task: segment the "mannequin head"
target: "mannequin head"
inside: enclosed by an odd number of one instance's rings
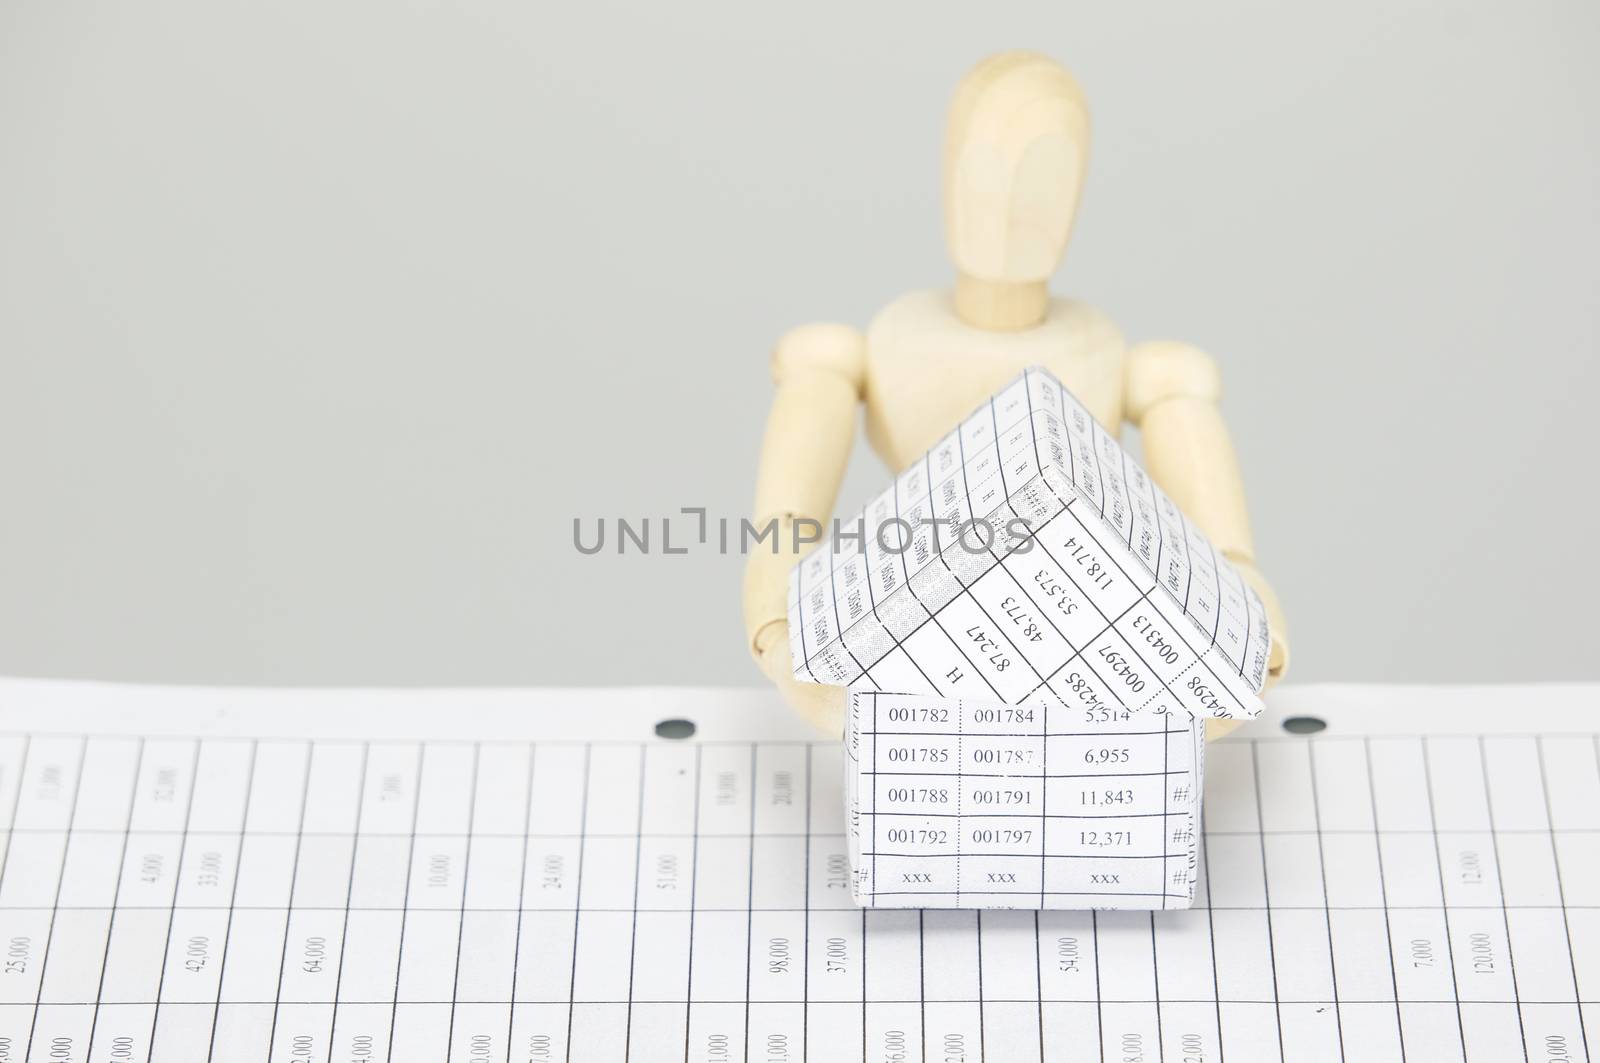
[[[1080,89],[1069,73],[1050,59],[1028,52],[1005,52],[982,61],[961,81],[950,109],[944,163],[945,228],[949,252],[958,272],[956,309],[970,324],[993,329],[1027,328],[1043,319],[1048,303],[1046,284],[1063,256],[1082,185],[1089,145],[1089,120]]]

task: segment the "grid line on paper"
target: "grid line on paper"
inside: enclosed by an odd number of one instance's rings
[[[1168,871],[1170,854],[1167,852],[1170,822],[1171,781],[1170,776],[1170,754],[1171,738],[1170,733],[1164,731],[1162,735],[1162,802],[1161,825],[1163,839],[1162,854],[1162,891],[1161,907],[1164,912],[1168,907],[1167,891],[1172,887]],[[1154,953],[1154,925],[1152,916],[1152,953]],[[1186,860],[1188,854],[1183,854]]]
[[[294,909],[299,912],[402,912],[408,910],[399,906],[356,905],[350,908],[328,905],[301,905]],[[283,911],[282,905],[240,905],[230,909],[225,905],[183,905],[183,911]],[[1046,893],[1052,896],[1138,896],[1161,897],[1160,891],[1112,893],[1076,890],[1053,890]],[[1296,911],[1321,912],[1325,907],[1322,903],[1298,904],[1277,902],[1272,905],[1275,912]],[[550,912],[554,909],[475,906],[470,911],[482,913]],[[1335,912],[1385,911],[1384,905],[1336,904],[1327,906],[1327,910]],[[1560,904],[1519,903],[1513,907],[1518,911],[1562,911]],[[1391,904],[1388,911],[1436,911],[1440,906],[1436,904]],[[1501,911],[1498,903],[1484,904],[1451,904],[1454,911]],[[700,912],[743,913],[748,910],[744,905],[724,906],[700,905],[696,910]],[[61,912],[96,912],[109,910],[103,905],[64,905],[57,909]],[[167,905],[125,905],[116,910],[124,913],[144,911],[168,911]],[[632,913],[633,907],[585,906],[584,912],[592,913]],[[1219,904],[1212,906],[1217,911],[1261,911],[1259,906]],[[1034,897],[1038,892],[1030,888],[1008,891],[983,891],[989,893]],[[15,912],[50,912],[49,906],[29,906],[0,909]],[[1600,913],[1600,905],[1567,905],[1569,911]],[[763,913],[794,911],[789,907],[756,906],[753,911]],[[640,912],[663,910],[640,908]]]
[[[694,948],[699,872],[699,859],[702,773],[702,749],[696,746],[695,758],[692,823],[694,832],[692,839],[690,881],[689,947],[685,975],[684,1012],[684,1056],[687,1063],[691,1049],[690,1036],[693,1006]],[[576,941],[574,941],[574,956],[576,956]]]
[[[573,942],[569,981],[566,1039],[570,1050],[575,1011],[577,975],[582,909],[583,872],[588,839],[586,835],[591,777],[592,749],[586,745],[584,751],[580,813],[580,839],[577,862],[573,918]]]
[[[1039,909],[1033,912],[1034,947],[1032,951],[1034,964],[1037,1028],[1041,1058],[1045,1055],[1046,1048],[1044,1010],[1045,995],[1043,990],[1042,955],[1043,944],[1040,929]]]
[[[959,907],[962,888],[962,832],[957,830],[955,841],[955,895],[957,908]],[[956,707],[956,762],[959,769],[964,763],[964,756],[962,738],[963,725],[965,714],[963,702],[957,700]],[[956,806],[958,821],[962,811],[962,787],[958,776],[956,790]],[[877,743],[874,738],[874,758],[877,754]],[[874,794],[876,794],[876,785],[874,781]]]
[[[43,1001],[45,982],[50,956],[50,945],[59,913],[61,892],[65,881],[65,854],[56,874],[56,884],[50,917],[45,936],[45,954],[40,964],[39,983],[35,996],[33,1020],[30,1024],[27,1041],[24,1047],[24,1058],[31,1054],[36,1031],[39,1008]],[[79,800],[82,792],[84,769],[87,760],[88,742],[87,738],[80,740],[78,764],[74,775],[73,792],[66,821],[64,851],[70,844],[72,830],[77,814]]]
[[[1278,1050],[1280,1057],[1284,1055],[1284,1045],[1280,990],[1275,942],[1273,936],[1271,893],[1264,833],[1258,839],[1262,864],[1262,876],[1264,907],[1267,929],[1268,957],[1272,978],[1274,1013]],[[1252,781],[1256,806],[1256,822],[1259,828],[1262,822],[1261,813],[1262,805],[1258,748],[1252,743],[1250,748]]]
[[[289,892],[285,908],[285,928],[281,945],[278,978],[278,987],[273,1006],[273,1019],[269,1036],[267,1054],[270,1059],[276,1041],[277,1021],[280,1009],[284,974],[288,961],[289,931],[292,925],[295,888],[299,878],[300,858],[304,841],[303,829],[307,816],[314,758],[316,746],[314,742],[307,741],[304,772],[298,818],[299,827],[295,836],[294,853],[289,885]],[[197,742],[196,761],[199,752]],[[191,782],[191,798],[194,790]]]
[[[1376,791],[1370,738],[1362,735],[1361,740],[1369,804],[1373,827],[1372,833],[1380,897],[1384,914],[1384,929],[1391,988],[1395,1004],[1395,1016],[1396,1032],[1400,1047],[1401,1063],[1406,1063],[1405,1048],[1406,1042],[1403,1012],[1401,1008],[1397,965],[1395,957],[1393,929],[1388,894],[1388,885],[1384,869],[1382,838],[1383,833]]]
[[[1096,1021],[1095,1026],[1096,1040],[1099,1045],[1102,1063],[1105,1059],[1104,1052],[1105,1041],[1103,983],[1101,973],[1099,927],[1100,912],[1091,910],[1090,915],[1094,962],[1095,983],[1094,988]]]
[[[878,995],[865,1002],[869,1004],[937,1005],[941,1003],[1036,1005],[1038,997],[975,995],[969,996],[951,996],[933,1000],[912,996]],[[1565,1000],[1523,998],[1519,1000],[1484,998],[1467,1001],[1468,1005],[1487,1004],[1505,1007],[1530,1006],[1600,1005],[1600,999]],[[229,999],[230,1004],[262,1007],[285,1006],[327,1006],[327,1000],[274,997],[270,999]],[[1162,995],[1160,1003],[1169,1004],[1209,1005],[1218,1001],[1215,996],[1191,997]],[[741,1006],[747,1003],[775,1003],[768,1001],[751,1002],[744,996],[702,998],[692,1003]],[[626,1007],[628,998],[580,997],[576,1004]],[[1103,1004],[1156,1004],[1154,997],[1138,996],[1120,997],[1104,996]],[[515,1003],[565,1007],[569,1000],[564,996],[521,1000]],[[684,1002],[676,997],[644,998],[634,998],[636,1005],[680,1005]],[[450,998],[406,1000],[402,1005],[424,1005],[443,1009],[451,1006]],[[1385,997],[1343,999],[1345,1005],[1389,1005],[1395,1002]],[[351,1006],[383,1006],[389,1003],[387,999],[347,999],[341,1002]],[[1225,998],[1219,1003],[1239,1005],[1263,1005],[1271,1002],[1245,997]],[[89,1007],[93,1000],[50,1000],[45,1006]],[[457,1004],[469,1006],[505,1004],[503,999],[458,999]],[[154,1007],[158,1000],[151,998],[117,1001],[122,1006]],[[1408,999],[1405,1004],[1452,1005],[1453,999]],[[1317,1004],[1323,1001],[1285,1001],[1292,1004]],[[859,999],[831,1003],[860,1004]],[[1058,1000],[1044,1000],[1045,1004],[1064,1003]]]
[[[1459,977],[1455,962],[1453,936],[1451,929],[1450,908],[1445,890],[1444,865],[1439,836],[1437,815],[1433,795],[1434,789],[1428,738],[1424,737],[1419,741],[1428,815],[1437,872],[1441,912],[1445,933],[1446,952],[1450,970],[1458,1035],[1461,1040],[1464,1058],[1467,1041],[1465,1025],[1461,1009]]]
[[[1048,776],[1049,720],[1050,707],[1046,704],[1041,713],[1041,730],[1040,743],[1041,757],[1039,790],[1040,794],[1040,822],[1039,826],[1040,838],[1040,876],[1039,907],[1044,908],[1047,883],[1046,878],[1048,867],[1046,837],[1046,832],[1048,825],[1048,806],[1049,786],[1046,780]],[[1163,819],[1163,831],[1166,823]]]
[[[163,993],[166,983],[167,962],[171,951],[173,930],[176,925],[179,898],[178,893],[182,883],[181,875],[190,839],[189,829],[193,818],[194,804],[199,784],[199,767],[204,744],[201,739],[194,739],[194,752],[190,767],[189,787],[184,809],[182,833],[175,863],[166,931],[163,937],[163,950],[156,992],[156,1001],[151,1018],[151,1040],[153,1045],[159,1026]]]
[[[927,1052],[927,1010],[926,987],[926,940],[925,912],[918,909],[918,969],[917,973],[918,987],[918,1018],[921,1049],[925,1059]],[[1036,918],[1036,946],[1038,941]]]
[[[509,998],[513,1003],[507,1010],[506,1035],[508,1054],[515,1029],[516,1011],[515,1003],[518,999],[523,921],[526,904],[526,891],[529,838],[528,833],[531,826],[535,773],[537,769],[537,743],[529,743],[527,755],[527,776],[523,798],[523,816],[524,824],[519,869],[518,896]]]
[[[1484,792],[1485,806],[1492,849],[1494,856],[1502,926],[1506,935],[1507,965],[1510,970],[1513,999],[1517,1006],[1518,1029],[1524,1063],[1528,1063],[1528,1057],[1525,1025],[1522,1011],[1515,960],[1515,949],[1512,939],[1509,916],[1505,899],[1505,885],[1498,838],[1495,833],[1495,819],[1493,794],[1489,782],[1489,768],[1485,739],[1480,735],[1477,742],[1477,749]]]
[[[1322,831],[1322,819],[1315,745],[1306,743],[1308,778],[1314,824],[1316,829],[1319,882],[1323,904],[1323,919],[1327,934],[1331,994],[1333,1001],[1336,1031],[1338,1036],[1340,1060],[1344,1061],[1346,1057],[1342,1016],[1339,1011],[1339,984],[1336,954],[1328,894],[1326,856]]]
[[[878,874],[878,810],[876,774],[868,778],[871,784],[871,873],[872,889],[875,895],[882,887]],[[871,742],[871,762],[875,770],[878,762],[879,741],[879,696],[874,692],[871,696],[873,730],[868,736]],[[959,821],[959,802],[960,798],[958,786],[956,815]],[[959,858],[958,856],[957,887],[959,894]],[[860,797],[857,790],[854,801],[859,805]],[[957,702],[957,713],[961,711]]]
[[[977,1000],[979,1005],[978,1020],[979,1042],[979,1058],[981,1062],[987,1059],[987,1032],[982,1005],[984,1000],[983,937],[983,910],[979,909],[974,914],[974,923],[976,931],[976,944]]]
[[[1269,837],[1288,836],[1314,836],[1319,832],[1309,829],[1274,829],[1262,832],[1217,830],[1209,832],[1218,836],[1246,836],[1253,838],[1262,833]],[[1159,818],[1162,813],[1097,816],[1049,812],[1050,819],[1134,818]],[[1501,828],[1495,832],[1501,836],[1547,835],[1547,828]],[[646,832],[637,836],[649,839],[689,838],[690,832]],[[121,839],[124,831],[99,828],[72,831],[73,835],[109,835]],[[591,832],[585,836],[590,839],[634,839],[635,833]],[[303,838],[348,838],[349,832],[326,831],[306,831]],[[1371,832],[1366,830],[1328,828],[1321,832],[1324,836],[1365,835]],[[1562,828],[1561,834],[1576,836],[1600,834],[1600,828]],[[524,834],[481,832],[472,836],[479,838],[523,839]],[[297,837],[293,831],[252,831],[251,837]],[[24,828],[8,832],[17,836],[61,833],[41,828]],[[429,837],[441,839],[466,839],[466,833],[447,832],[428,832]],[[1431,834],[1428,829],[1396,829],[1385,832],[1398,836]],[[527,835],[533,839],[578,839],[578,834],[535,834]],[[763,832],[762,837],[804,838],[804,832]],[[155,836],[168,835],[181,836],[181,830],[141,830],[139,834]],[[1050,775],[1037,777],[1060,778],[1105,778],[1105,774],[1086,773],[1079,775]],[[1013,777],[1000,773],[962,772],[965,777]],[[1010,816],[1014,818],[1034,818],[1033,813],[989,813],[984,816]],[[1150,772],[1146,773],[1117,773],[1118,777],[1157,776],[1168,773]],[[921,774],[913,772],[878,772],[883,776]],[[0,909],[11,907],[41,907],[36,905],[0,905]],[[900,813],[880,810],[879,815],[892,816]],[[707,831],[706,837],[726,836]],[[940,813],[914,813],[938,817]],[[64,910],[74,906],[62,905]]]
[[[347,879],[346,902],[341,937],[339,961],[336,969],[333,996],[333,1005],[330,1011],[328,1032],[330,1046],[336,1031],[340,998],[340,987],[342,983],[348,942],[349,914],[353,906],[355,876],[360,849],[362,817],[366,798],[366,784],[371,742],[364,741],[361,746],[361,760],[357,775],[356,792],[357,796],[354,821],[351,833],[351,865]],[[221,983],[219,974],[219,1002]],[[239,877],[235,874],[235,886]]]
[[[1556,872],[1557,895],[1562,911],[1562,924],[1568,952],[1569,970],[1572,980],[1575,998],[1580,996],[1576,954],[1573,944],[1570,916],[1568,912],[1565,882],[1559,848],[1556,842],[1556,831],[1546,764],[1543,739],[1536,737],[1534,741],[1540,788],[1549,835],[1552,863]],[[1589,1057],[1588,1019],[1580,1006],[1579,1013],[1579,1030],[1585,1057]],[[1596,766],[1600,769],[1600,741],[1596,741],[1595,746],[1597,755]]]
[[[24,734],[19,736],[23,742],[16,770],[16,780],[11,799],[11,810],[10,821],[7,826],[3,849],[0,853],[0,886],[3,886],[6,872],[9,868],[9,863],[12,838],[17,834],[16,817],[21,804],[21,796],[33,739],[31,735]]]
[[[1159,959],[1156,929],[1156,913],[1152,911],[1148,914],[1149,922],[1150,952],[1152,971],[1152,992],[1155,1016],[1157,1045],[1163,1056],[1165,1040],[1163,1033],[1163,1020],[1161,1002]],[[1163,897],[1163,910],[1165,910],[1165,897]]]
[[[640,745],[638,785],[639,793],[636,812],[637,835],[634,853],[633,916],[630,931],[627,994],[628,1003],[625,1022],[624,1049],[625,1058],[631,1055],[633,1027],[634,997],[638,939],[638,917],[640,884],[642,873],[641,867],[644,813],[647,775],[647,746]]]
[[[868,1014],[867,1002],[870,998],[867,991],[868,929],[869,909],[863,907],[860,911],[861,945],[861,964],[859,990],[863,1006],[861,1010],[861,1032],[863,1057],[868,1052],[868,1032],[867,1028]],[[748,993],[745,1010],[748,1016]]]
[[[224,926],[222,954],[218,967],[217,990],[213,1004],[207,1043],[207,1063],[211,1063],[215,1053],[216,1035],[223,998],[230,940],[233,926],[240,875],[238,870],[241,863],[254,783],[259,741],[251,739],[249,749],[234,858],[234,871],[230,885],[228,911]],[[128,801],[130,828],[133,808],[133,797],[131,793]],[[125,834],[123,855],[118,864],[125,862],[127,838]],[[106,947],[108,956],[112,937],[108,929]],[[102,961],[101,977],[102,992],[106,961]],[[94,1029],[92,1023],[89,1041],[92,1050]],[[117,908],[114,898],[112,917],[112,927]],[[141,738],[140,754],[134,759],[142,760],[143,742]],[[100,993],[97,991],[96,1012],[97,1018]],[[137,767],[134,773],[136,790],[138,775]],[[335,997],[336,1011],[338,996],[336,992]]]
[[[1205,908],[1212,992],[1215,999],[1214,1015],[1219,1037],[1218,1054],[1220,1062],[1223,1058],[1221,1042],[1222,1019],[1221,1004],[1221,994],[1216,944],[1215,911],[1211,888],[1209,853],[1204,805],[1202,803],[1199,827],[1201,839],[1199,850],[1199,870],[1203,880],[1206,896]]]
[[[387,1060],[392,1063],[394,1038],[399,1012],[402,967],[404,960],[405,938],[410,904],[412,876],[410,870],[415,858],[417,827],[420,811],[426,744],[418,742],[413,788],[413,797],[407,844],[406,867],[406,876],[396,952],[394,986],[389,1024]]]
[[[1566,730],[1532,731],[1513,729],[1496,729],[1490,737],[1496,740],[1516,738],[1570,739],[1595,740],[1595,733],[1587,730]],[[638,738],[541,738],[537,745],[558,748],[638,746]],[[1479,739],[1480,732],[1441,730],[1432,732],[1386,731],[1368,736],[1386,740],[1457,739]],[[55,730],[47,727],[36,730],[0,730],[0,738],[27,739],[66,739],[82,737],[83,731]],[[1249,742],[1261,746],[1302,744],[1308,741],[1328,741],[1336,739],[1268,734],[1250,734]],[[151,736],[117,728],[93,731],[96,739],[135,741]],[[762,746],[785,747],[816,746],[816,738],[759,738]],[[750,740],[695,736],[693,745],[705,747],[747,746]],[[440,736],[416,740],[431,746],[471,746],[480,740]],[[364,740],[358,737],[314,738],[319,745],[359,747]],[[258,741],[283,742],[296,740],[273,734],[246,734],[234,739],[241,742]],[[161,735],[165,738],[193,738],[199,741],[207,736],[197,734]],[[1360,736],[1351,734],[1342,736],[1351,740]],[[1598,831],[1600,827],[1579,829]]]
[[[469,781],[467,789],[467,805],[466,842],[463,859],[460,905],[457,912],[458,917],[454,968],[452,974],[452,983],[449,1019],[446,1031],[446,1044],[453,1044],[461,966],[461,951],[465,935],[467,903],[467,890],[470,880],[473,845],[473,827],[476,821],[477,805],[476,795],[481,754],[481,743],[474,743],[473,747]]]
[[[801,972],[802,994],[801,1060],[809,1059],[810,1002],[811,881],[811,838],[813,783],[813,745],[807,744],[805,752],[805,840],[803,858],[804,878],[803,893],[805,904],[803,923],[804,930]]]
[[[759,779],[758,768],[758,743],[751,742],[750,749],[749,825],[745,915],[746,919],[744,1039],[744,1051],[748,1058],[751,1048],[750,1023],[750,1001],[753,958],[755,950],[753,934],[754,924],[754,902],[756,818],[756,797]],[[637,879],[637,861],[636,857],[636,883]]]

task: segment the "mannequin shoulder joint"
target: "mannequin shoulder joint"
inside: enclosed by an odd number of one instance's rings
[[[863,388],[866,371],[866,341],[861,331],[851,326],[833,323],[818,323],[798,327],[781,336],[772,353],[770,364],[774,382],[780,385],[801,375],[820,373],[837,376],[849,383],[859,394]]]
[[[1128,418],[1137,424],[1148,411],[1164,401],[1177,398],[1193,398],[1216,402],[1221,398],[1221,376],[1215,361],[1199,348],[1182,342],[1162,341],[1138,344],[1128,351],[1126,365],[1126,408]]]

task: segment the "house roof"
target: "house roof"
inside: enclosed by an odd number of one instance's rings
[[[995,395],[904,471],[854,518],[835,522],[833,534],[795,566],[790,578],[789,618],[796,679],[903,692],[971,696],[1015,704],[1052,698],[1205,716],[1248,717],[1260,713],[1269,639],[1265,609],[1249,585],[1138,464],[1051,373],[1033,367]]]

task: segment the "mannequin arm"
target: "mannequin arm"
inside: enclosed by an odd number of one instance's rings
[[[776,392],[767,422],[758,469],[753,522],[758,529],[775,519],[779,524],[775,547],[755,542],[746,561],[743,596],[745,626],[751,652],[763,672],[777,684],[788,702],[819,728],[838,735],[843,723],[844,689],[797,682],[792,677],[787,620],[788,573],[793,565],[810,547],[794,548],[794,524],[800,520],[815,520],[826,531],[848,460],[865,385],[865,340],[859,331],[844,325],[822,324],[801,327],[782,337],[774,351],[771,363]]]
[[[1256,567],[1243,486],[1233,445],[1217,404],[1221,394],[1220,376],[1213,360],[1195,347],[1177,343],[1151,343],[1134,346],[1127,355],[1126,404],[1129,419],[1141,430],[1146,467],[1158,483],[1236,567],[1260,597],[1268,613],[1271,636],[1267,685],[1277,682],[1288,668],[1289,650],[1287,625],[1275,593]]]

